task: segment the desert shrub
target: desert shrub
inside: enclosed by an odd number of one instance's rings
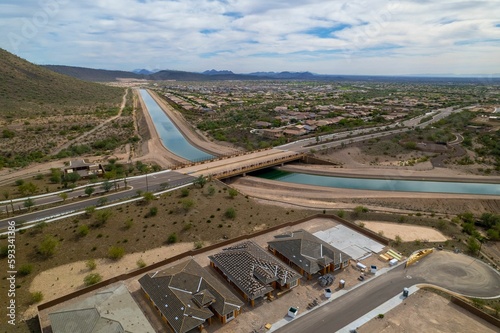
[[[98,273],[91,273],[84,277],[84,284],[87,286],[93,285],[101,281],[102,280],[102,276]]]
[[[83,237],[84,236],[88,235],[89,231],[89,227],[86,225],[82,225],[78,227],[78,234]]]
[[[113,246],[109,248],[108,253],[108,257],[113,260],[117,260],[121,259],[124,255],[125,253],[125,249],[121,247],[115,246]]]
[[[167,244],[173,244],[178,242],[178,237],[176,233],[174,233],[176,232],[172,233],[168,236],[167,240]]]
[[[189,196],[190,190],[187,188],[182,188],[181,192],[181,196],[184,197],[185,197]]]
[[[151,207],[148,212],[145,216],[145,218],[153,217],[157,215],[158,211],[158,208],[156,207]]]
[[[236,211],[233,207],[229,207],[225,212],[225,217],[232,219],[234,219],[236,216]]]
[[[194,205],[195,204],[193,200],[189,199],[186,198],[181,201],[183,209],[186,211],[189,211]]]
[[[28,264],[24,264],[19,267],[18,272],[21,276],[25,276],[30,274],[32,272],[33,268],[33,266],[31,264],[27,263]]]
[[[42,292],[40,291],[36,291],[38,292],[31,293],[31,303],[34,304],[39,302],[43,300],[44,296]]]
[[[213,196],[214,195],[216,191],[215,187],[214,187],[210,185],[207,190],[209,196]]]
[[[94,259],[90,259],[86,261],[86,266],[89,270],[93,270],[95,269],[97,265]]]
[[[137,261],[136,263],[139,268],[142,268],[146,266],[146,263],[145,262],[142,258],[138,260]]]
[[[238,191],[236,189],[230,188],[228,191],[228,195],[232,198],[236,197],[238,195]]]
[[[58,240],[51,236],[47,236],[43,240],[38,247],[38,252],[43,255],[43,256],[48,257],[52,256],[56,251],[59,245],[59,241]]]
[[[131,228],[132,227],[134,223],[132,218],[127,219],[124,223],[126,225],[124,226],[127,230]]]

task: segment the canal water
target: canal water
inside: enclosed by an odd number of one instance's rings
[[[212,159],[214,158],[214,156],[193,146],[182,134],[162,109],[146,90],[140,88],[140,93],[143,100],[153,121],[155,127],[165,147],[173,153],[181,157],[190,161],[195,162]]]
[[[354,178],[336,177],[287,172],[275,169],[267,169],[259,172],[252,173],[252,175],[262,178],[276,180],[284,182],[328,187],[354,189],[389,191],[418,192],[447,193],[471,194],[500,195],[500,184],[467,183],[451,182],[424,181],[402,180],[378,179]]]

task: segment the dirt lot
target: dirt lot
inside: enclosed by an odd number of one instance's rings
[[[463,332],[480,332],[485,333],[494,332],[498,332],[497,328],[442,297],[434,293],[425,290],[421,290],[410,296],[404,303],[387,313],[383,319],[373,319],[358,329],[358,333],[370,333],[374,332],[387,333],[413,332],[417,333],[424,332],[448,332],[452,333]]]
[[[368,221],[355,221],[358,223],[363,223],[365,226],[367,228],[378,233],[382,232],[384,236],[393,239],[398,235],[402,238],[400,239],[405,242],[417,240],[425,240],[431,242],[443,242],[447,240],[447,239],[443,234],[436,230],[431,228],[419,226],[408,225],[384,222]]]

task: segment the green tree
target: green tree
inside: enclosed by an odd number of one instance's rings
[[[201,175],[195,179],[193,183],[194,185],[198,185],[201,187],[199,188],[203,188],[207,182],[207,178],[202,175]]]
[[[38,191],[38,187],[34,184],[32,182],[28,182],[23,184],[18,188],[22,196],[28,195],[32,195],[36,193]]]
[[[65,182],[69,182],[73,184],[75,184],[81,178],[79,174],[74,172],[73,173],[69,173],[65,175],[64,176],[64,180]]]
[[[107,180],[102,183],[101,187],[105,192],[109,192],[113,186],[113,184]]]
[[[467,241],[467,246],[468,250],[472,255],[476,255],[478,253],[481,246],[480,242],[474,237],[472,236],[470,236]]]
[[[151,201],[156,200],[156,196],[151,192],[144,192],[142,195],[142,199],[145,204],[149,204]]]
[[[52,183],[57,184],[61,182],[62,178],[62,173],[60,169],[55,168],[51,168],[51,174],[49,178],[49,181]]]
[[[190,190],[187,188],[185,187],[181,189],[181,195],[182,197],[186,197],[189,196]]]
[[[61,193],[60,192],[59,196],[63,201],[64,203],[68,197],[68,194],[65,192]]]
[[[56,251],[59,245],[59,241],[55,238],[52,236],[46,236],[42,242],[38,245],[38,251],[42,256],[46,257],[50,257],[55,254]]]
[[[93,186],[89,186],[85,188],[84,192],[86,195],[90,197],[95,191],[95,188]]]
[[[29,212],[34,205],[35,205],[35,201],[33,199],[29,198],[24,201],[24,207],[28,209]]]

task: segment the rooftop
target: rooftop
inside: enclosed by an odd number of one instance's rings
[[[133,299],[125,285],[121,284],[117,287],[113,287],[97,293],[96,294],[81,301],[66,307],[58,311],[50,313],[49,316],[53,333],[154,333],[155,331]]]
[[[207,271],[200,266],[195,260],[191,259],[174,266],[144,275],[139,281],[142,287],[146,291],[160,311],[167,319],[172,328],[178,333],[184,333],[204,323],[206,319],[214,316],[212,309],[221,315],[225,315],[240,308],[243,304],[239,298]]]
[[[301,229],[285,234],[275,236],[275,240],[268,242],[269,246],[277,251],[299,267],[311,274],[316,273],[326,266],[332,263],[336,265],[351,258],[350,256],[310,233]]]
[[[220,252],[209,257],[212,262],[234,283],[251,299],[255,299],[264,295],[274,289],[269,283],[276,281],[279,285],[283,286],[300,278],[297,273],[252,241],[247,241],[224,249]]]

